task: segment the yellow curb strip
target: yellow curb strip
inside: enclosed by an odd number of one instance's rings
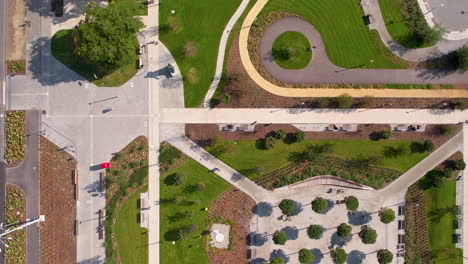
[[[343,88],[290,88],[278,86],[268,81],[261,76],[255,68],[250,58],[248,50],[248,40],[250,28],[255,19],[269,0],[258,0],[247,15],[242,25],[239,38],[239,50],[242,63],[246,71],[252,80],[258,85],[269,92],[279,96],[290,97],[335,97],[346,93],[353,97],[361,97],[365,96],[401,98],[406,97],[419,97],[434,98],[438,97],[445,98],[449,98],[468,97],[468,90],[462,89],[438,89],[434,90],[424,89],[365,89]]]

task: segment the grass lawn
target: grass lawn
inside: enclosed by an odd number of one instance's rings
[[[139,220],[139,203],[140,193],[148,191],[146,186],[141,191],[134,194],[127,200],[121,209],[117,217],[114,229],[119,249],[120,256],[123,263],[148,263],[148,238],[147,229],[140,227]]]
[[[214,76],[219,45],[222,33],[227,23],[239,5],[241,0],[224,1],[220,0],[191,1],[175,0],[164,1],[160,8],[160,39],[170,51],[175,58],[184,78],[184,94],[186,107],[198,107],[202,102]],[[174,10],[175,14],[170,13]]]
[[[301,69],[307,66],[312,56],[312,52],[310,48],[310,44],[307,38],[302,34],[298,32],[292,31],[288,31],[283,33],[274,41],[272,49],[273,51],[273,56],[277,64],[281,67],[287,69]]]
[[[126,2],[136,2],[135,16],[136,15],[140,16],[144,16],[148,15],[148,0],[114,0],[114,1],[119,3]]]
[[[54,34],[51,44],[52,55],[58,60],[69,68],[82,76],[89,81],[98,86],[111,87],[117,87],[123,85],[137,73],[138,57],[136,52],[134,56],[135,58],[133,63],[128,64],[108,75],[100,77],[99,79],[95,80],[93,74],[99,71],[92,65],[86,65],[75,56],[74,55],[71,48],[72,44],[71,34],[72,30],[60,30]],[[139,43],[138,42],[135,36],[135,43]]]
[[[210,206],[211,202],[223,192],[231,188],[231,185],[190,158],[177,168],[167,173],[161,178],[160,197],[161,201],[160,216],[160,225],[161,239],[160,250],[161,254],[160,259],[161,263],[166,264],[209,264],[209,260],[205,248],[205,237],[197,238],[208,226],[206,216],[206,212],[202,209]],[[173,246],[170,232],[181,227],[194,224],[198,226],[198,231],[190,235],[187,240],[178,240]],[[173,186],[166,183],[169,176],[176,172],[183,173],[186,177],[186,183],[179,186]],[[198,182],[203,182],[206,186],[205,190],[190,192],[186,189]],[[192,216],[180,219],[171,219],[178,213],[183,213],[187,211],[191,212]],[[177,205],[173,200],[177,197],[181,197],[183,201]]]
[[[240,172],[246,172],[247,177],[254,178],[262,175],[249,174],[248,172],[257,167],[263,167],[263,175],[275,169],[285,166],[290,163],[288,160],[289,154],[294,151],[301,151],[307,146],[313,144],[333,143],[335,146],[335,153],[327,155],[347,159],[361,155],[380,154],[385,146],[398,146],[402,144],[406,146],[408,150],[412,141],[401,141],[383,140],[379,141],[351,140],[306,140],[298,143],[288,144],[278,141],[275,147],[269,150],[258,149],[256,146],[256,141],[233,141],[233,152],[222,154],[219,158],[232,167]],[[397,170],[403,172],[408,170],[428,155],[425,153],[411,153],[409,152],[397,158],[387,158],[383,160],[379,167]]]
[[[288,1],[280,0],[270,0],[265,6],[259,15],[260,16],[266,15],[273,11],[287,11],[295,13],[301,16],[313,25],[321,34],[326,46],[326,50],[329,58],[336,65],[347,68],[385,68],[392,69],[404,67],[400,61],[394,56],[384,52],[381,47],[382,43],[381,40],[372,37],[368,28],[364,23],[363,17],[364,13],[357,1],[347,0],[331,0],[327,1],[315,0],[292,0]]]
[[[441,219],[438,223],[429,221],[428,224],[429,228],[430,248],[431,251],[440,251],[439,255],[430,263],[445,264],[461,264],[463,261],[462,257],[453,258],[443,249],[451,249],[452,252],[456,252],[456,255],[461,256],[463,251],[460,249],[455,249],[455,245],[453,242],[454,227],[453,226],[453,216],[447,213]],[[426,210],[429,212],[437,208],[444,208],[454,206],[456,201],[455,199],[456,189],[456,182],[443,179],[443,185],[439,188],[432,188],[424,191],[426,202]]]
[[[403,46],[410,48],[421,48],[421,41],[418,40],[418,37],[414,31],[413,31],[403,15],[404,10],[402,4],[402,0],[379,0],[380,7],[387,29],[394,40]]]

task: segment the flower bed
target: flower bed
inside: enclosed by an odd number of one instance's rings
[[[26,203],[25,196],[22,190],[18,187],[11,185],[7,185],[6,202],[5,208],[6,224],[7,225],[13,224],[8,228],[13,228],[17,226],[22,224],[26,219]],[[7,235],[12,239],[7,241],[9,247],[6,248],[5,257],[7,264],[22,264],[26,263],[26,257],[25,253],[26,247],[26,229],[21,229]]]
[[[12,166],[16,165],[24,159],[26,150],[25,136],[25,111],[9,111],[6,113],[5,126],[6,148],[5,151],[4,158],[8,166]]]

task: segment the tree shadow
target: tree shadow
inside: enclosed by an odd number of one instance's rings
[[[372,216],[371,213],[364,211],[358,211],[356,212],[348,212],[348,223],[355,226],[359,226],[362,225],[367,224],[372,220]]]
[[[236,173],[233,173],[230,179],[232,180],[230,181],[236,182],[240,180],[244,179],[244,176],[238,172],[234,172]]]
[[[309,264],[317,264],[321,263],[322,260],[324,256],[321,251],[320,249],[316,248],[310,250],[315,257],[314,261]]]
[[[271,203],[264,202],[260,202],[252,208],[252,212],[260,217],[267,217],[271,216],[273,209],[273,207]]]
[[[330,240],[331,245],[334,246],[342,247],[352,240],[353,234],[350,235],[344,238],[341,237],[335,232],[332,236]]]
[[[366,253],[365,255],[363,252],[356,250],[354,250],[349,253],[347,261],[348,264],[361,264],[366,257]]]
[[[332,210],[332,209],[335,205],[333,201],[328,199],[326,199],[327,203],[327,207],[325,211],[320,214],[326,214],[330,211]]]
[[[292,215],[293,216],[295,216],[299,214],[303,211],[303,205],[300,203],[296,201],[293,201],[295,207],[294,207],[295,209]]]
[[[277,250],[273,250],[270,254],[270,261],[276,258],[281,258],[283,259],[285,263],[289,262],[289,257],[284,251],[280,249],[275,249]]]
[[[296,240],[298,237],[299,230],[295,227],[287,226],[280,230],[283,232],[285,232],[288,239],[289,240]]]
[[[250,264],[265,264],[268,262],[265,259],[261,258],[258,258],[251,260],[247,263]]]
[[[254,232],[252,232],[248,234],[246,238],[246,244],[249,246],[263,246],[268,240],[267,236],[263,234]]]
[[[94,257],[77,262],[77,264],[102,264],[104,263],[104,259],[103,261],[100,256],[95,256],[97,257]]]
[[[42,86],[52,86],[61,83],[69,83],[79,81],[87,81],[84,77],[78,74],[57,60],[51,53],[51,38],[41,37],[33,41],[31,48],[31,57],[27,67],[32,74],[32,79],[37,80]]]

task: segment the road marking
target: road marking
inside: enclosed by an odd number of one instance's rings
[[[48,93],[19,93],[17,94],[11,94],[11,96],[48,96]]]

